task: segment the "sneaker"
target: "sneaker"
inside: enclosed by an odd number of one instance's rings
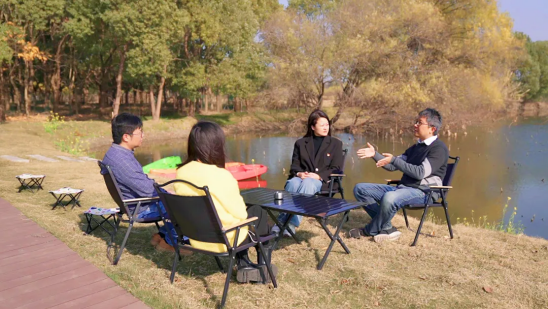
[[[296,232],[296,226],[292,225],[294,224],[289,223],[287,226],[286,230],[284,230],[284,237],[291,237],[291,233],[287,230],[289,229],[294,235]]]
[[[387,230],[383,230],[378,234],[374,236],[374,241],[378,243],[380,243],[384,241],[392,241],[396,240],[401,236],[401,232],[396,229],[398,228],[393,227]]]
[[[250,266],[243,268],[237,270],[237,282],[242,283],[256,283],[267,284],[271,282],[271,279],[266,265],[260,265],[256,266],[250,265]],[[271,264],[272,269],[274,276],[277,276],[278,268],[273,264]]]
[[[271,232],[277,235],[280,233],[280,229],[278,225],[274,225],[271,230]]]
[[[174,253],[175,251],[174,247],[166,243],[164,239],[163,239],[155,246],[156,250],[163,252],[170,252]],[[189,256],[193,254],[193,252],[189,250],[182,248],[180,248],[179,251],[180,255],[183,256]]]
[[[280,228],[276,225],[274,225],[271,230],[271,232],[276,233],[274,234],[279,235],[280,231]],[[295,234],[295,231],[296,227],[292,224],[289,223],[287,227],[289,229]],[[285,237],[291,237],[291,235],[287,229],[285,229],[283,235]]]
[[[354,238],[359,239],[363,236],[363,237],[367,237],[372,236],[366,232],[364,228],[354,228],[349,231],[348,234],[350,238]]]

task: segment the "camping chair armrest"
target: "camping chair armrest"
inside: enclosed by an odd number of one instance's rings
[[[330,179],[332,177],[344,177],[347,175],[343,174],[331,174],[329,175]]]
[[[454,187],[450,186],[430,186],[430,189],[451,189]]]
[[[387,183],[387,185],[398,184],[400,183],[400,180],[390,179],[385,179],[385,180]]]
[[[127,204],[131,205],[132,204],[136,204],[140,202],[150,202],[154,201],[159,200],[159,197],[148,197],[146,198],[139,198],[123,200],[124,203]]]
[[[259,219],[257,218],[259,217],[251,217],[234,225],[227,227],[223,227],[222,231],[224,232],[228,232],[237,228],[240,227],[244,226],[249,225],[253,222]]]

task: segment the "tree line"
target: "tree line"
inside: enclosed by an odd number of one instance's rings
[[[328,95],[337,109],[334,122],[346,111],[351,111],[354,118],[353,126],[366,125],[374,119],[404,115],[428,105],[435,105],[446,113],[469,113],[480,108],[486,111],[500,111],[508,104],[526,98],[546,95],[546,75],[544,71],[546,53],[525,37],[512,33],[512,19],[506,14],[500,13],[495,0],[421,0],[411,1],[389,0],[291,0],[285,9],[275,0],[22,0],[0,0],[0,112],[14,109],[28,115],[39,102],[55,112],[66,106],[76,114],[83,104],[96,103],[99,109],[117,114],[121,103],[147,103],[153,119],[159,119],[163,103],[170,102],[182,112],[192,115],[200,108],[221,107],[219,96],[230,97],[236,111],[241,110],[243,103],[266,108],[321,108]],[[534,78],[542,82],[536,88]]]

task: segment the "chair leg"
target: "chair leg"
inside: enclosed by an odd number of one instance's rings
[[[453,239],[453,234],[452,227],[450,222],[449,213],[448,215],[448,210],[447,206],[444,206],[445,216],[446,214],[446,219],[450,235],[450,238]]]
[[[427,214],[429,207],[427,206],[424,211],[418,228],[417,231],[414,241],[411,246],[415,246],[418,240],[422,227],[423,224]]]
[[[273,284],[274,288],[277,288],[277,282],[271,267],[271,258],[267,256],[263,245],[262,242],[258,242],[259,248],[259,254],[261,254],[264,260],[271,279]]]
[[[230,254],[229,259],[229,263],[227,272],[227,276],[225,282],[220,308],[223,308],[225,304],[228,293],[229,284],[231,279],[234,264],[235,260],[235,253],[233,250]]]
[[[174,247],[175,249],[175,255],[174,260],[172,265],[172,269],[170,277],[170,282],[173,283],[177,267],[178,261],[180,260],[180,256],[179,249],[177,244],[176,243]]]
[[[342,187],[343,186],[339,187],[339,191],[341,192],[339,192],[341,196],[341,199],[344,199],[344,191]]]
[[[403,212],[406,225],[406,226],[409,230],[409,224],[407,214],[405,209],[403,206],[402,210]]]
[[[113,262],[113,265],[117,265],[120,259],[126,244],[128,238],[130,233],[133,226],[133,222],[130,222],[128,229],[125,235],[124,239],[120,248],[118,254],[116,258]]]
[[[219,268],[222,273],[226,273],[222,264],[219,258],[220,257],[215,256],[215,259],[217,264]]]
[[[160,231],[160,227],[158,223],[159,222],[154,222],[158,230],[159,231]],[[165,225],[165,222],[164,223]]]

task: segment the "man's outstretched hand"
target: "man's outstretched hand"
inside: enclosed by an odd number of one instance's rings
[[[386,157],[382,159],[377,162],[376,165],[378,167],[382,167],[386,165],[391,163],[393,156],[392,154],[388,153],[382,153],[383,157],[384,156]]]
[[[367,143],[367,145],[368,147],[360,149],[357,152],[358,157],[361,159],[374,157],[374,156],[376,152],[374,147],[369,143]]]

